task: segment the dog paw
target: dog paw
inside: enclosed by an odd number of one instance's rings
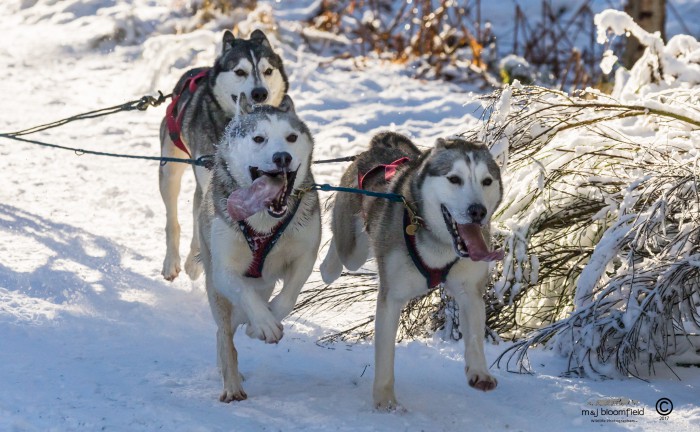
[[[376,410],[385,412],[402,411],[406,410],[397,402],[393,388],[393,386],[376,386],[373,390],[373,394],[374,406]]]
[[[197,257],[197,253],[194,253],[191,251],[186,260],[185,265],[185,271],[191,280],[196,280],[200,277],[203,272],[203,266]]]
[[[392,397],[390,398],[378,400],[375,400],[375,410],[383,412],[393,412],[404,413],[408,411],[401,405],[397,402],[395,398]]]
[[[486,392],[495,389],[497,385],[497,380],[492,376],[486,372],[477,370],[471,371],[467,368],[466,372],[469,385],[474,388]]]
[[[259,320],[255,322],[251,322],[247,325],[246,332],[247,335],[252,338],[261,340],[267,343],[277,343],[283,338],[283,325],[270,314],[269,319]]]
[[[240,388],[238,389],[232,389],[224,390],[219,399],[220,401],[225,403],[229,403],[233,401],[241,401],[247,399],[247,395],[244,390]]]
[[[166,255],[163,265],[162,271],[161,273],[165,280],[172,281],[177,277],[181,270],[180,261],[179,256],[173,259]]]

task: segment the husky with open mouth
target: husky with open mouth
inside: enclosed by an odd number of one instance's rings
[[[307,127],[296,115],[291,98],[286,95],[277,107],[266,105],[249,106],[245,94],[239,100],[241,113],[227,128],[217,149],[212,179],[204,199],[199,218],[201,245],[201,260],[204,266],[207,293],[212,312],[217,325],[217,352],[224,385],[220,400],[226,402],[246,399],[247,395],[242,388],[233,336],[238,326],[245,323],[248,336],[270,343],[277,343],[284,336],[281,320],[291,312],[302,287],[310,275],[318,252],[321,235],[320,207],[317,192],[309,190],[314,181],[310,168],[313,148],[313,139]],[[281,291],[268,303],[278,280],[283,282]]]
[[[483,297],[489,272],[489,262],[503,258],[503,252],[491,250],[489,228],[490,220],[501,200],[502,190],[500,170],[485,145],[457,138],[439,139],[431,150],[422,152],[406,137],[393,133],[382,133],[372,139],[369,150],[361,153],[344,174],[341,181],[342,186],[404,195],[406,205],[379,198],[341,193],[336,195],[331,226],[333,237],[321,269],[324,281],[330,283],[340,275],[343,266],[351,270],[358,270],[367,260],[371,248],[376,258],[379,272],[379,289],[375,320],[375,374],[373,392],[375,407],[388,411],[398,407],[394,391],[394,347],[401,311],[410,299],[428,292],[442,283],[459,304],[459,319],[465,345],[466,375],[470,386],[483,391],[494,390],[498,381],[489,373],[484,354],[485,308]]]
[[[235,38],[229,30],[224,33],[222,41],[222,50],[212,66],[192,69],[182,76],[173,90],[173,98],[167,109],[160,129],[161,153],[162,157],[185,158],[195,158],[214,154],[216,145],[220,140],[225,129],[236,113],[237,99],[242,92],[248,100],[257,103],[278,106],[288,89],[288,81],[281,59],[273,50],[268,39],[262,31],[254,30],[249,39]],[[180,250],[180,228],[177,203],[182,177],[187,168],[186,164],[169,162],[160,166],[159,173],[159,187],[166,210],[166,254],[161,272],[165,280],[173,281],[181,271]],[[196,180],[196,190],[193,198],[194,228],[190,251],[184,265],[185,271],[192,280],[198,279],[202,271],[202,266],[196,258],[200,249],[196,216],[200,206],[205,187],[209,182],[210,172],[206,168],[198,166],[194,168]]]

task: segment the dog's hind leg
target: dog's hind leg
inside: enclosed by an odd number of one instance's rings
[[[161,196],[166,208],[166,255],[163,263],[162,274],[166,280],[171,281],[177,277],[181,269],[180,264],[179,243],[180,245],[180,225],[178,219],[177,201],[180,192],[182,176],[188,165],[181,163],[169,162],[159,167],[159,185]],[[186,153],[174,146],[167,133],[163,133],[164,123],[161,128],[161,156],[168,157],[187,158]]]
[[[203,191],[198,180],[195,192],[193,203],[193,236],[191,241],[191,245],[189,253],[185,262],[185,271],[191,280],[197,280],[202,273],[203,267],[198,257],[200,250],[200,241],[198,225],[199,213],[203,196]]]

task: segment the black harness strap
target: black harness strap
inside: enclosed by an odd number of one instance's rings
[[[406,246],[410,256],[415,266],[425,278],[429,289],[433,289],[445,282],[448,274],[452,267],[460,258],[456,258],[441,269],[436,269],[429,267],[424,263],[417,250],[415,235],[408,235],[407,228],[411,222],[407,211],[404,209],[403,226],[403,234]]]
[[[252,260],[245,274],[246,277],[253,278],[258,278],[262,277],[262,273],[266,258],[294,217],[300,205],[300,201],[294,207],[284,220],[274,227],[269,234],[263,234],[258,232],[253,228],[244,220],[238,222],[241,230],[252,253]]]

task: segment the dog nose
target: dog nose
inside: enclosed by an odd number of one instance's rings
[[[292,157],[290,153],[286,152],[277,152],[273,154],[273,162],[280,168],[288,168],[292,160]]]
[[[471,218],[472,223],[481,224],[487,213],[487,209],[483,205],[479,204],[473,204],[467,209],[468,213]]]
[[[259,88],[254,88],[251,93],[252,100],[256,103],[260,103],[264,102],[267,99],[268,95],[268,91],[264,88]]]

